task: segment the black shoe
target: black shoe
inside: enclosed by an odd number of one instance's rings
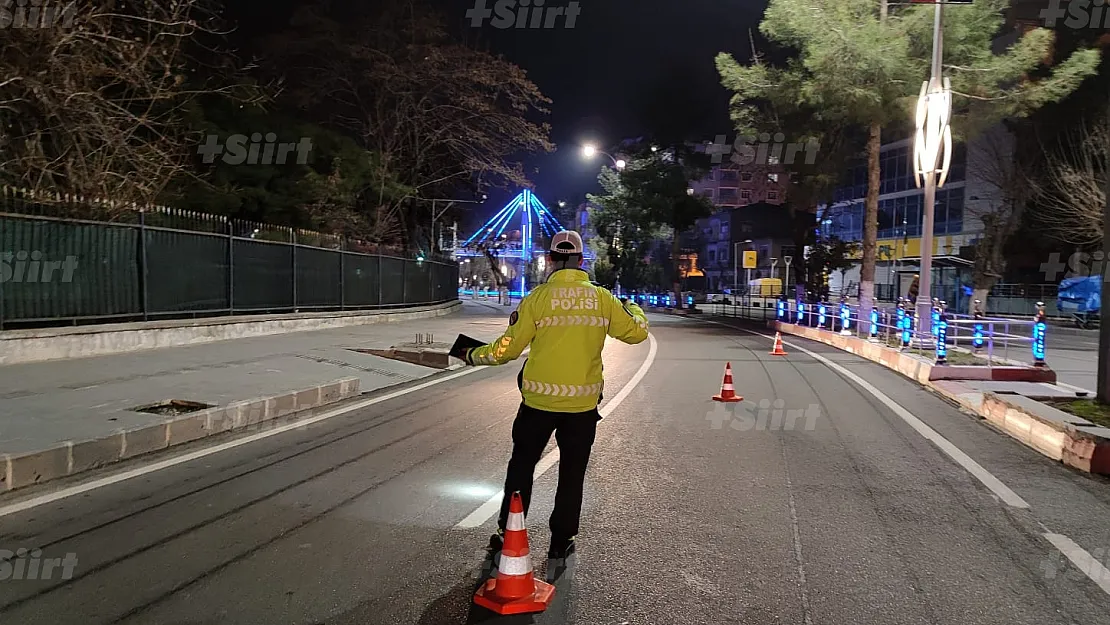
[[[495,554],[502,551],[504,538],[503,537],[503,530],[498,530],[496,534],[491,535],[488,548],[490,552]]]
[[[575,540],[572,538],[568,540],[553,540],[552,544],[548,552],[548,560],[546,574],[545,578],[548,583],[555,583],[567,571],[570,556],[575,553]]]
[[[548,558],[552,560],[564,560],[575,552],[575,537],[568,539],[553,539],[548,552]]]

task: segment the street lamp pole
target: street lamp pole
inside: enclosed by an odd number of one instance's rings
[[[747,245],[754,242],[750,239],[740,242],[735,242],[733,251],[734,261],[733,284],[733,305],[736,305],[736,297],[738,289],[737,287],[738,275],[738,255],[737,251],[740,245]],[[748,282],[750,286],[750,269],[748,269]]]
[[[941,64],[943,45],[943,3],[937,2],[935,6],[932,62],[930,79],[922,85],[917,108],[917,132],[914,145],[915,181],[919,187],[924,185],[924,218],[921,247],[920,278],[916,310],[916,326],[919,343],[928,344],[932,342],[932,315],[931,292],[934,217],[936,190],[944,184],[949,168],[952,144],[950,123],[951,107],[951,91],[950,82],[941,76]]]
[[[482,204],[489,198],[483,194],[482,200],[462,200],[438,198],[431,198],[432,205],[431,212],[431,229],[429,239],[430,252],[434,252],[435,224],[438,218],[443,216],[451,207],[454,203],[463,203]],[[436,212],[436,202],[446,202],[447,204],[442,211]]]
[[[586,145],[583,149],[583,154],[587,159],[591,159],[596,154],[601,154],[607,157],[612,161],[614,166],[618,171],[624,169],[628,163],[622,159],[618,159],[606,152],[598,149],[592,145]]]

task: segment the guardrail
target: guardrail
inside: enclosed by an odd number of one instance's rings
[[[815,303],[769,299],[752,305],[698,304],[707,314],[763,321],[778,321],[819,328],[849,336],[855,336],[935,359],[936,365],[959,364],[984,365],[988,367],[1013,365],[1019,359],[1031,359],[1033,366],[1045,366],[1045,342],[1047,325],[1044,317],[1025,320],[1020,319],[962,315],[933,309],[932,332],[927,336],[919,336],[914,311],[899,307],[873,307],[869,324],[860,324],[859,307],[844,303],[819,302]],[[949,351],[955,347],[955,355]]]

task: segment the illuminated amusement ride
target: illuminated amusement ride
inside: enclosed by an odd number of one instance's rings
[[[564,228],[535,194],[531,190],[525,189],[509,202],[495,215],[478,229],[473,235],[460,245],[455,254],[461,264],[467,264],[474,258],[488,258],[483,250],[490,250],[499,263],[501,274],[511,279],[511,295],[521,297],[529,292],[534,285],[528,283],[529,267],[535,267],[536,280],[543,281],[546,247],[544,243],[556,233]],[[587,266],[595,257],[588,248],[585,252]]]

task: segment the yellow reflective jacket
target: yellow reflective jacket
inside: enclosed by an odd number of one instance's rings
[[[531,351],[523,370],[521,386],[524,403],[530,407],[551,412],[585,412],[596,408],[603,389],[602,349],[607,335],[629,344],[638,344],[648,338],[648,321],[642,309],[633,303],[622,304],[609,290],[591,284],[585,271],[565,269],[553,272],[547,282],[539,286],[522,300],[518,308],[510,316],[509,327],[502,337],[490,344],[469,350],[466,360],[471,365],[500,365],[516,359],[531,344]]]

